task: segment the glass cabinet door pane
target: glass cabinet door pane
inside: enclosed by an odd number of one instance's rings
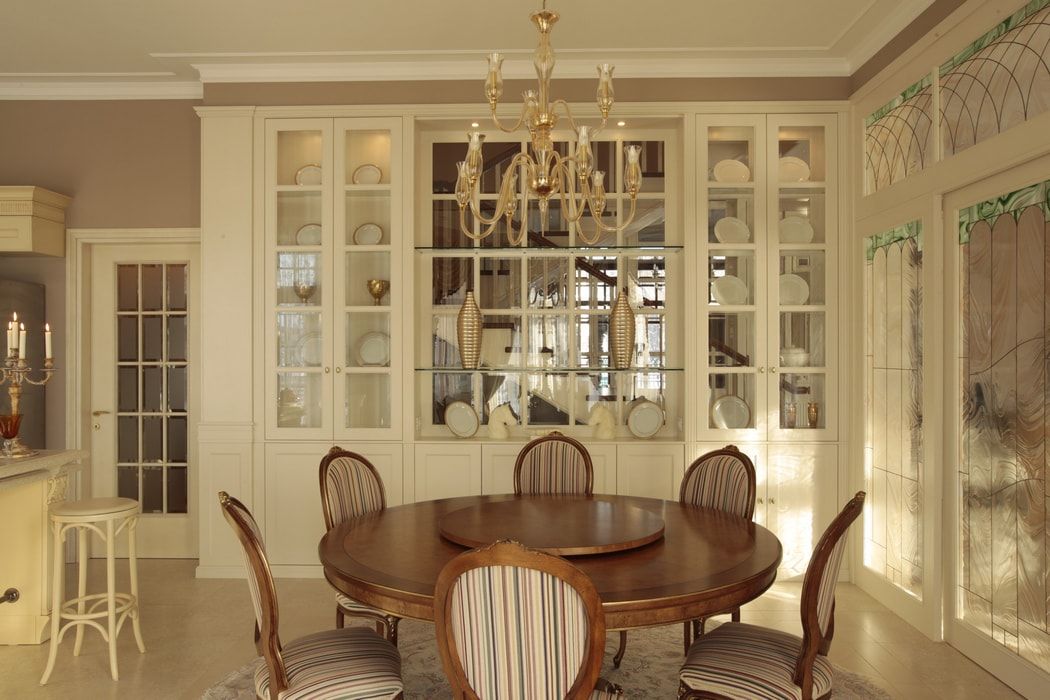
[[[451,199],[445,200],[435,200],[432,204],[432,246],[438,248],[468,248],[473,247],[472,240],[462,232],[459,206],[456,201]],[[471,226],[472,219],[467,212],[467,225]]]
[[[317,367],[322,364],[323,355],[322,321],[320,312],[281,312],[276,314],[276,355],[278,367]]]
[[[577,357],[574,364],[579,367],[611,367],[610,350],[610,317],[606,314],[582,314],[576,317],[576,341]]]
[[[532,309],[547,308],[563,308],[567,306],[568,292],[570,288],[570,261],[564,258],[542,257],[528,259],[528,282],[527,301],[528,307]]]
[[[805,182],[823,182],[826,178],[826,149],[824,127],[794,126],[781,126],[778,135],[778,147],[779,161],[771,165],[776,178],[780,183]]]
[[[587,258],[579,257],[574,259],[575,273],[575,300],[577,308],[588,309],[611,308],[615,300],[618,289],[618,279],[617,258],[613,256],[592,256]]]
[[[627,258],[626,263],[631,302],[638,305],[636,312],[643,309],[661,309],[666,307],[666,259],[662,256],[640,256]]]
[[[780,347],[779,358],[781,367],[823,367],[825,363],[825,341],[826,317],[825,312],[791,312],[780,312]]]
[[[568,318],[563,316],[543,315],[541,316],[528,316],[527,321],[528,334],[527,359],[527,365],[531,367],[565,367],[569,364]]]
[[[723,251],[711,252],[708,257],[709,305],[726,306],[741,306],[754,304],[757,272],[754,251]]]
[[[351,373],[346,375],[345,428],[382,428],[389,427],[391,423],[391,400],[390,377],[387,373],[367,374],[357,374]]]
[[[570,424],[570,406],[571,380],[569,374],[529,374],[528,379],[528,405],[527,419],[530,426],[566,426]]]
[[[306,187],[320,187],[320,169],[323,158],[322,132],[318,130],[303,130],[301,131],[279,131],[277,137],[276,182],[278,186],[300,185]]]
[[[482,410],[481,423],[487,426],[491,412],[501,405],[508,405],[514,417],[520,425],[522,415],[521,404],[521,387],[522,375],[518,373],[483,373],[482,378]]]
[[[346,337],[344,367],[373,367],[382,366],[389,367],[391,354],[390,316],[388,312],[351,312],[346,314]]]
[[[609,411],[614,421],[619,422],[618,416],[619,410],[620,396],[617,390],[617,374],[613,372],[596,372],[575,375],[577,404],[576,417],[577,421],[587,423],[594,412],[600,405]]]
[[[721,126],[709,128],[707,136],[708,162],[708,170],[707,177],[710,182],[729,183],[752,182],[756,159],[755,144],[755,129],[750,126]]]
[[[454,401],[462,401],[473,406],[472,376],[469,372],[461,373],[449,373],[433,374],[431,380],[433,409],[431,418],[433,425],[445,425],[445,408]]]
[[[478,302],[482,309],[512,309],[521,307],[521,275],[522,259],[492,258],[487,257],[480,260],[479,282],[480,286]]]
[[[320,246],[322,242],[322,194],[318,191],[303,192],[299,191],[282,191],[277,193],[276,206],[276,245],[281,246]]]
[[[778,239],[782,245],[814,244],[823,244],[827,239],[825,216],[825,208],[826,199],[823,189],[781,187],[779,195]]]
[[[346,171],[342,180],[349,185],[365,186],[390,184],[392,163],[391,154],[391,136],[388,130],[352,130],[345,133],[345,157]]]
[[[779,389],[779,428],[784,429],[820,429],[826,426],[826,414],[825,376],[821,374],[781,374]]]
[[[391,241],[391,204],[390,191],[350,191],[346,193],[345,202],[345,245],[389,245]]]
[[[708,367],[750,367],[755,365],[756,331],[755,312],[713,313],[708,316],[709,341],[708,356]]]
[[[636,199],[634,220],[623,230],[623,244],[629,246],[655,246],[664,245],[666,238],[665,221],[666,217],[665,208],[665,203],[663,199]],[[629,200],[625,200],[623,204],[624,214],[624,222],[629,212]]]
[[[709,191],[708,202],[708,242],[715,244],[737,245],[755,243],[755,217],[754,190],[750,188],[745,189],[730,187],[713,188]]]
[[[322,374],[315,372],[280,372],[277,376],[277,426],[284,428],[316,428],[322,426]]]
[[[514,315],[500,315],[484,314],[482,321],[483,332],[481,343],[481,366],[494,368],[520,366],[522,362],[523,353],[522,340],[522,320],[520,316]]]
[[[635,355],[631,365],[635,367],[665,367],[669,365],[667,354],[667,318],[661,314],[645,314],[635,313]]]
[[[346,270],[345,279],[345,305],[350,306],[390,306],[394,295],[401,291],[390,288],[390,253],[383,251],[376,252],[348,252],[345,257]]]
[[[824,251],[800,250],[781,250],[780,255],[779,299],[780,306],[820,305],[825,303],[825,255]]]
[[[431,324],[431,359],[433,367],[439,368],[461,367],[457,329],[457,316],[449,314],[434,315]]]
[[[459,257],[436,257],[431,261],[432,281],[432,305],[437,306],[461,306],[465,298],[466,291],[472,287],[474,259]]]
[[[321,266],[322,262],[321,253],[298,253],[282,252],[277,255],[276,299],[278,305],[320,306],[323,296]]]
[[[709,427],[716,429],[747,429],[755,427],[756,415],[756,393],[757,383],[755,373],[714,373],[709,375],[710,396],[709,405]]]

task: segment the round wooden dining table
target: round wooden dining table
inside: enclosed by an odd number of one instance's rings
[[[442,535],[442,527],[472,527],[489,533],[490,541],[505,538],[509,530],[524,545],[539,546],[552,537],[565,537],[566,532],[579,532],[584,539],[601,532],[609,538],[622,524],[616,514],[640,509],[650,531],[655,517],[663,521],[662,537],[634,543],[630,548],[568,557],[591,578],[602,600],[607,629],[625,629],[685,621],[737,607],[760,596],[774,581],[783,550],[778,539],[764,527],[718,510],[694,507],[673,501],[628,496],[596,495],[589,497],[544,497],[507,494],[443,499],[397,506],[349,520],[327,532],[320,541],[319,554],[326,578],[340,593],[400,617],[434,620],[433,593],[439,571],[453,558],[469,548]],[[555,518],[536,517],[527,522],[506,517],[508,506],[526,514],[532,502],[549,509],[552,500],[560,511],[571,512],[571,501],[588,501],[576,509],[587,513],[588,521],[569,528]],[[503,501],[519,501],[507,506],[495,506]],[[484,542],[475,535],[470,541]]]

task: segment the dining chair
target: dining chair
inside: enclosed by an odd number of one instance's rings
[[[334,446],[320,462],[319,474],[322,509],[326,529],[330,530],[351,518],[384,510],[386,506],[385,490],[379,473],[369,460],[359,454]],[[391,615],[337,592],[336,597],[336,628],[343,628],[347,616],[368,620],[376,624],[376,630],[396,645],[400,618]]]
[[[557,431],[533,439],[522,448],[517,457],[514,470],[514,486],[516,495],[543,494],[568,494],[591,495],[593,487],[593,465],[590,455],[582,443]]]
[[[503,540],[482,549],[468,551],[449,561],[439,573],[434,593],[435,627],[443,667],[456,699],[487,700],[530,700],[536,698],[602,699],[623,697],[621,689],[599,677],[605,646],[605,623],[600,597],[588,576],[566,559],[526,548],[517,542]]]
[[[243,548],[256,621],[256,646],[264,661],[256,670],[254,680],[256,697],[274,700],[301,700],[324,697],[356,697],[402,699],[401,657],[396,647],[371,629],[362,627],[327,630],[282,643],[279,634],[279,609],[273,580],[259,528],[252,514],[240,501],[224,492],[219,492],[220,506]]]
[[[711,632],[698,637],[691,646],[680,672],[679,698],[762,698],[804,700],[830,697],[832,690],[833,669],[827,658],[834,631],[835,588],[846,543],[844,534],[861,512],[865,498],[865,492],[858,492],[835,518],[818,541],[803,580],[800,609],[803,634],[801,638],[786,632],[738,622],[724,623]]]
[[[726,447],[708,452],[695,459],[685,472],[680,488],[679,501],[684,504],[720,510],[749,520],[753,518],[756,501],[756,470],[750,458],[732,444]],[[683,653],[687,653],[690,645],[695,638],[703,633],[706,620],[714,614],[730,614],[734,622],[740,622],[740,609],[738,607],[683,623]],[[613,658],[614,667],[619,667],[626,650],[627,631],[620,631],[619,646]]]

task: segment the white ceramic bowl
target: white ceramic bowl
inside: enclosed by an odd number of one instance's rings
[[[803,348],[793,348],[783,348],[780,352],[780,361],[782,366],[791,367],[807,366],[811,354]]]

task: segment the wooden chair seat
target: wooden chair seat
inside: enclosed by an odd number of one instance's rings
[[[278,700],[299,700],[329,698],[398,698],[402,695],[401,660],[397,648],[368,628],[358,627],[323,631],[296,639],[283,646],[282,655],[289,682],[288,688],[277,695]],[[258,698],[269,698],[270,675],[265,664],[260,664],[255,673],[255,687]]]
[[[728,622],[698,638],[692,645],[680,673],[680,681],[692,691],[741,700],[766,699],[801,700],[803,691],[794,681],[795,666],[802,646],[802,639],[790,633],[743,623]],[[813,664],[813,697],[820,697],[831,691],[833,670],[826,657],[818,655]]]

